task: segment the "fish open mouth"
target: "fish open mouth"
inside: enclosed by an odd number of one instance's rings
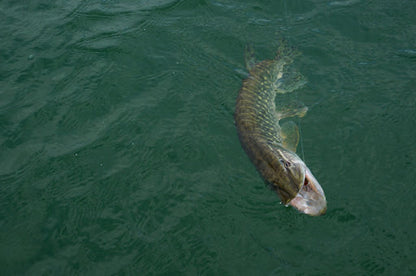
[[[305,173],[304,182],[302,187],[298,194],[288,204],[292,206],[301,212],[313,216],[317,216],[322,215],[326,213],[327,205],[325,196],[322,188],[318,182],[312,174],[308,168],[306,168]]]

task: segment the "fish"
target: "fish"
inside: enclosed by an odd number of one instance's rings
[[[284,205],[293,207],[302,213],[312,216],[319,216],[325,214],[327,209],[327,202],[323,189],[303,160],[295,153],[299,142],[299,129],[296,123],[285,118],[298,117],[304,117],[308,109],[305,105],[297,103],[284,104],[280,102],[276,106],[276,98],[282,98],[283,94],[292,92],[303,86],[306,82],[302,75],[291,71],[287,69],[299,52],[281,42],[274,58],[257,62],[254,56],[254,52],[251,46],[246,47],[245,61],[249,74],[243,81],[236,100],[234,119],[240,143],[242,147],[264,180],[278,195]]]

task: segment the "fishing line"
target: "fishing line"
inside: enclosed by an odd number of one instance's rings
[[[303,161],[306,162],[305,157],[304,151],[302,129],[301,123],[301,119],[299,116],[297,119],[297,123],[299,134],[299,140],[300,148],[302,156]],[[287,0],[283,0],[284,12],[284,19],[285,21],[286,29],[290,29],[289,21],[292,21],[290,16],[288,16],[287,4]],[[296,102],[299,102],[298,93],[297,88],[294,92],[295,94]]]
[[[298,115],[297,120],[299,135],[299,142],[302,155],[302,160],[306,163],[305,155],[304,153],[303,138],[302,131],[301,116],[300,118]],[[298,91],[299,90],[296,90],[295,93],[296,100],[299,104]],[[307,113],[309,110],[308,108],[308,110]]]
[[[302,155],[302,159],[306,164],[306,161],[304,151],[303,142],[302,133],[301,122],[300,118],[298,118],[298,122],[299,134],[299,138],[301,150]]]

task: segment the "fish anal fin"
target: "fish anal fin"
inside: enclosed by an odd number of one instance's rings
[[[276,112],[278,120],[279,120],[290,117],[300,117],[300,118],[305,116],[308,110],[308,108],[303,104],[299,102],[295,102],[282,106],[280,106],[276,108]]]

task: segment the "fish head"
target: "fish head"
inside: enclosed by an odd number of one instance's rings
[[[313,216],[317,216],[325,214],[327,207],[325,195],[323,190],[319,183],[304,162],[294,153],[290,152],[286,152],[279,160],[282,166],[283,172],[280,176],[278,187],[278,195],[282,198],[284,203],[292,206],[300,212]]]

